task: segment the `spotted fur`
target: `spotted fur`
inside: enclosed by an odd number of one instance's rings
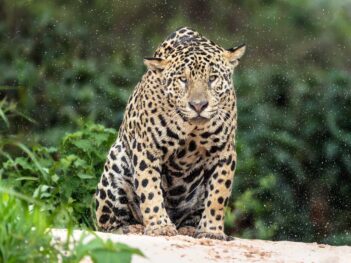
[[[181,28],[169,36],[157,49],[153,57],[144,60],[148,69],[129,100],[117,140],[110,149],[101,179],[98,185],[96,195],[96,214],[98,225],[102,230],[111,231],[120,228],[126,232],[140,232],[151,235],[174,235],[178,233],[218,239],[229,239],[223,232],[224,210],[230,196],[236,163],[235,136],[237,114],[236,99],[232,81],[232,74],[245,50],[245,46],[226,50],[205,38],[198,33],[188,28]]]

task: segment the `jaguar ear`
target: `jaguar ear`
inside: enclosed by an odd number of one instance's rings
[[[150,58],[144,58],[144,63],[147,67],[148,69],[155,70],[163,70],[166,66],[168,62],[167,61],[167,60],[160,58],[156,58],[152,57]]]
[[[240,46],[228,49],[225,52],[225,56],[229,61],[230,63],[234,65],[234,67],[237,66],[240,60],[240,59],[244,54],[246,50],[246,45],[244,44],[240,45]]]

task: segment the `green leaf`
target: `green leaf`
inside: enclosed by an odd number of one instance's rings
[[[94,150],[92,143],[92,141],[90,140],[83,139],[76,141],[72,142],[72,144],[76,146],[80,149],[85,152],[88,152]]]
[[[78,261],[86,256],[90,256],[94,263],[127,263],[131,262],[132,255],[144,256],[142,252],[138,249],[133,248],[121,243],[115,243],[110,240],[105,241],[97,236],[92,240],[88,242],[84,242],[86,235],[83,234],[78,244],[75,246],[73,254]]]
[[[91,179],[95,178],[95,176],[87,174],[78,174],[78,177],[82,179]]]

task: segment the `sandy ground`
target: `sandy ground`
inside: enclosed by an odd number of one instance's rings
[[[238,239],[229,242],[206,239],[196,239],[186,236],[164,237],[155,237],[136,235],[120,235],[96,232],[102,238],[125,243],[133,247],[138,248],[145,254],[146,258],[137,256],[133,256],[133,263],[148,263],[152,262],[159,263],[178,263],[187,262],[191,263],[216,262],[311,262],[335,263],[342,262],[351,262],[351,246],[340,246],[338,247],[314,243],[304,243],[284,241],[275,242],[271,241]],[[66,230],[54,229],[52,233],[56,240],[64,240],[66,235]],[[78,239],[82,233],[81,231],[74,231],[74,238]],[[84,262],[91,262],[87,258]]]

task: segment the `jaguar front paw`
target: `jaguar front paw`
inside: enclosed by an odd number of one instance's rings
[[[133,224],[135,225],[131,225],[123,226],[122,229],[123,234],[143,234],[145,230],[145,227],[143,225],[139,224]]]
[[[183,235],[194,237],[194,236],[196,232],[196,228],[191,226],[183,226],[185,227],[180,227],[178,230],[178,234]]]
[[[145,228],[144,234],[152,236],[174,236],[178,234],[178,232],[175,226],[176,225],[170,224],[168,225],[150,225]]]
[[[227,234],[221,233],[203,232],[196,232],[194,237],[197,238],[202,238],[215,239],[219,240],[230,241],[234,240],[234,237],[226,235]]]

